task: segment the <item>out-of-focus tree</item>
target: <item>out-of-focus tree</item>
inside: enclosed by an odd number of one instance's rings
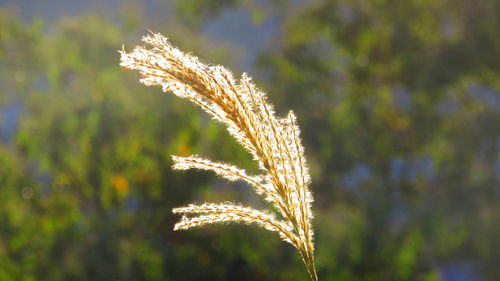
[[[177,17],[166,25],[151,23],[151,28],[169,35],[174,43],[210,62],[234,65],[232,52],[199,33],[202,26],[229,8],[247,10],[259,25],[272,17],[280,33],[259,57],[253,76],[261,77],[260,81],[279,110],[291,108],[297,113],[312,167],[316,217],[318,274],[320,280],[453,280],[452,274],[468,280],[495,280],[500,274],[496,261],[500,259],[500,187],[500,36],[499,1],[431,1],[355,0],[277,1],[178,1],[178,15],[185,16],[180,26]],[[262,204],[245,185],[228,184],[207,173],[171,172],[170,155],[198,153],[254,169],[248,155],[234,143],[224,130],[186,102],[138,84],[136,74],[119,69],[117,49],[123,44],[136,46],[145,19],[129,10],[123,13],[123,19],[113,22],[94,15],[66,20],[47,26],[40,19],[26,25],[9,10],[0,12],[0,234],[0,280],[304,280],[308,277],[293,249],[266,232],[242,226],[218,226],[192,232],[172,233],[175,219],[170,208],[192,201],[243,201],[253,205]]]

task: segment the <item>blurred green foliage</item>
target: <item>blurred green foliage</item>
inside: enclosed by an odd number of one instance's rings
[[[152,22],[152,28],[170,36],[175,44],[211,62],[237,67],[230,47],[199,34],[203,23],[229,8],[249,11],[259,24],[276,17],[281,31],[260,55],[253,72],[281,113],[291,108],[297,113],[313,175],[315,199],[318,279],[339,281],[414,280],[497,280],[500,273],[500,136],[500,0],[431,1],[359,0],[275,1],[265,4],[260,1],[178,1],[179,17],[160,28]],[[117,51],[125,41],[127,48],[137,44],[143,31],[140,22],[148,20],[129,11],[117,22],[96,15],[68,18],[48,26],[40,19],[26,24],[6,7],[0,13],[0,110],[1,114],[0,173],[0,281],[7,280],[307,280],[307,274],[293,249],[268,232],[246,226],[215,226],[196,231],[173,233],[172,228],[177,217],[171,214],[171,208],[193,201],[237,201],[256,206],[265,204],[243,184],[229,184],[203,172],[171,172],[170,154],[204,154],[256,171],[249,156],[229,137],[225,130],[185,101],[137,83],[138,75],[119,68]],[[451,279],[451,273],[466,279]],[[5,129],[15,122],[15,130]]]

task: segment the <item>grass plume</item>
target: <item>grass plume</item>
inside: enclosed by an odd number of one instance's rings
[[[174,209],[173,212],[183,215],[180,221],[175,225],[174,230],[183,230],[208,224],[227,222],[239,222],[258,225],[271,231],[277,232],[282,239],[297,248],[313,281],[317,280],[314,262],[314,248],[311,206],[313,199],[308,187],[310,179],[295,115],[291,110],[285,118],[277,117],[272,106],[266,100],[266,95],[255,86],[250,77],[244,74],[236,81],[231,72],[219,65],[205,65],[194,56],[184,53],[170,44],[166,38],[160,34],[151,33],[142,39],[149,47],[136,47],[131,53],[121,50],[121,66],[139,71],[142,75],[141,82],[147,86],[160,85],[165,92],[171,92],[196,104],[216,120],[224,124],[230,133],[252,156],[254,160],[258,162],[261,174],[257,175],[250,175],[244,170],[228,164],[215,162],[196,156],[185,157],[173,156],[174,169],[184,170],[193,168],[212,171],[222,177],[232,181],[241,180],[246,182],[275,207],[278,212],[262,211],[229,203],[193,205]]]

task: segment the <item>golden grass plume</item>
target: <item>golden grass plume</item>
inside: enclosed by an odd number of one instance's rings
[[[131,53],[121,50],[121,66],[139,71],[142,75],[141,82],[146,85],[160,85],[165,92],[169,91],[196,104],[218,121],[224,124],[230,133],[253,157],[258,163],[262,174],[250,175],[244,170],[228,164],[215,162],[196,156],[185,157],[173,156],[174,169],[184,170],[193,168],[212,171],[222,177],[232,181],[237,180],[245,181],[276,208],[277,212],[263,211],[228,203],[193,205],[174,209],[173,212],[183,215],[180,221],[175,225],[174,230],[183,230],[208,224],[224,222],[239,222],[258,225],[271,231],[277,232],[282,239],[297,248],[300,253],[312,280],[317,280],[314,262],[314,249],[311,205],[314,199],[308,188],[310,179],[295,115],[291,110],[285,118],[280,118],[275,115],[273,108],[266,100],[266,95],[258,89],[247,75],[243,74],[239,80],[235,79],[230,71],[219,65],[205,65],[194,56],[184,53],[170,44],[166,38],[160,34],[151,33],[141,39],[150,47],[136,47]]]

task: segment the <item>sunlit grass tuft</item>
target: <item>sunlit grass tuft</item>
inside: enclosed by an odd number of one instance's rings
[[[255,87],[250,77],[245,74],[237,81],[231,72],[219,65],[207,65],[200,62],[196,57],[184,53],[170,44],[164,36],[153,33],[142,38],[150,47],[137,47],[130,53],[121,50],[121,66],[131,69],[139,70],[142,75],[141,82],[147,85],[161,85],[164,91],[168,91],[182,98],[186,98],[199,106],[216,120],[224,124],[230,133],[253,157],[258,163],[262,173],[258,175],[250,175],[244,170],[229,164],[215,162],[196,156],[182,157],[173,155],[174,169],[184,170],[193,168],[212,171],[222,177],[232,181],[241,180],[246,182],[275,207],[278,212],[256,210],[252,208],[229,203],[193,205],[174,209],[174,213],[183,215],[180,221],[175,225],[174,230],[183,230],[208,224],[227,222],[239,222],[257,225],[279,234],[281,239],[291,244],[298,249],[312,279],[316,281],[317,277],[314,264],[314,250],[311,205],[314,199],[308,188],[310,179],[295,115],[291,110],[285,118],[277,118],[271,105],[266,102],[266,95]]]

